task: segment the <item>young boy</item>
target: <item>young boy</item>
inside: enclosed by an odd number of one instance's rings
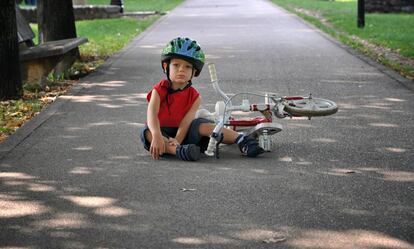
[[[205,55],[198,43],[192,39],[179,37],[170,41],[162,51],[161,62],[162,68],[167,77],[154,86],[147,96],[149,103],[147,113],[147,125],[141,130],[141,139],[145,148],[150,152],[153,159],[157,159],[165,153],[175,155],[186,161],[195,161],[199,159],[200,153],[206,150],[210,136],[214,128],[214,124],[208,120],[200,118],[195,119],[196,112],[199,108],[201,100],[200,94],[192,85],[192,78],[198,76],[202,70],[205,60]],[[264,151],[253,138],[241,135],[233,130],[224,128],[223,131],[223,143],[230,144],[237,143],[242,153],[250,157],[255,157],[264,152]]]

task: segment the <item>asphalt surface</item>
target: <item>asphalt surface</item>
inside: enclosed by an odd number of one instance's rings
[[[188,0],[135,39],[121,52],[113,57],[95,73],[87,77],[70,94],[61,97],[45,111],[22,128],[0,147],[0,248],[333,248],[414,248],[414,94],[406,85],[412,83],[342,46],[292,15],[265,0]],[[165,43],[176,36],[191,37],[199,42],[206,52],[208,61],[215,63],[223,90],[229,93],[270,91],[282,95],[312,95],[337,101],[341,110],[336,114],[325,118],[280,120],[285,129],[277,135],[276,150],[256,159],[242,157],[235,146],[223,146],[220,160],[204,157],[198,162],[183,162],[170,156],[154,162],[141,146],[138,134],[146,119],[146,92],[163,76],[160,67],[160,52]],[[205,69],[193,83],[203,96],[203,107],[211,110],[218,99],[210,85],[208,73]]]

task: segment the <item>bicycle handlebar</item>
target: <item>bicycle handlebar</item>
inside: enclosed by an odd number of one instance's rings
[[[224,102],[228,102],[230,99],[221,89],[218,84],[218,80],[216,72],[215,66],[213,63],[209,63],[208,66],[210,74],[211,82],[213,86],[213,87],[218,94],[226,101]]]

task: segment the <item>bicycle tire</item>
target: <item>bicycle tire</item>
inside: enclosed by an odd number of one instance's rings
[[[298,100],[288,100],[284,107],[285,111],[295,116],[305,116],[309,117],[320,116],[326,116],[334,114],[338,111],[338,107],[335,102],[326,99],[318,98],[305,98]]]

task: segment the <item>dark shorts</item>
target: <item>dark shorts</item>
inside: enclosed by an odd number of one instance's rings
[[[197,118],[192,121],[189,128],[188,132],[185,138],[181,144],[183,145],[188,144],[195,144],[199,146],[201,151],[204,152],[207,148],[209,141],[209,137],[200,136],[199,132],[199,128],[200,124],[205,123],[213,123],[212,121],[202,118]],[[175,137],[178,130],[178,128],[174,127],[161,127],[161,132],[163,136],[167,138],[171,137]],[[145,132],[150,130],[149,129],[147,125],[146,126],[142,128],[140,133],[140,137],[145,149],[149,151],[150,145],[149,141],[147,141],[145,137]]]

